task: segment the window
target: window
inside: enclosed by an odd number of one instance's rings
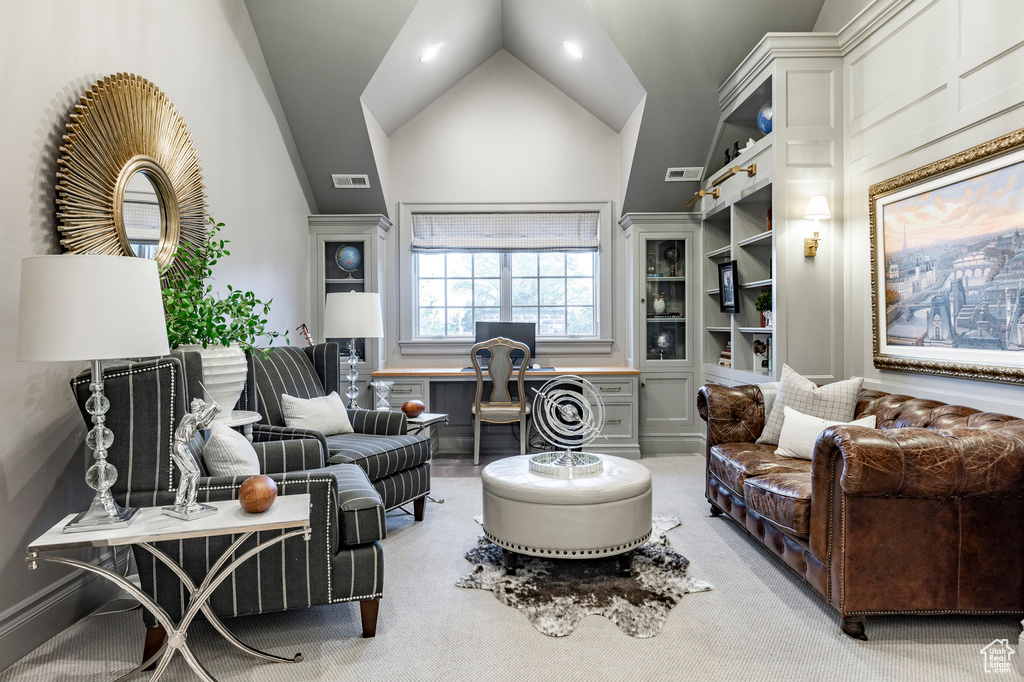
[[[420,337],[474,337],[476,321],[536,322],[538,337],[597,336],[596,254],[592,252],[546,252],[475,253],[452,252],[414,254],[418,294],[416,327]]]

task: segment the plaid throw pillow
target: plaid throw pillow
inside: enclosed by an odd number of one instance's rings
[[[784,419],[784,408],[788,406],[804,414],[832,421],[848,422],[853,419],[858,397],[863,383],[863,377],[857,377],[819,387],[784,363],[780,380],[778,392],[771,410],[766,418],[764,428],[756,443],[778,445]]]

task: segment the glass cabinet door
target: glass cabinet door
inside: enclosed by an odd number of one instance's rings
[[[645,238],[643,242],[645,257],[645,309],[641,311],[646,332],[644,340],[646,364],[650,365],[658,362],[687,360],[686,323],[687,319],[686,300],[686,286],[687,240],[681,239]]]
[[[327,294],[345,292],[366,292],[365,266],[366,244],[363,240],[351,241],[329,240],[324,242],[323,260],[324,268],[323,290],[322,294],[325,305]],[[339,343],[340,353],[343,359],[348,357],[351,338],[328,338],[327,340]],[[356,338],[356,351],[361,363],[366,361],[366,339]]]

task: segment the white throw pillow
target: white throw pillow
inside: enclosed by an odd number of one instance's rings
[[[203,461],[208,472],[213,476],[232,476],[255,475],[260,473],[259,460],[254,448],[244,435],[227,426],[214,421],[210,426],[208,438],[203,450]]]
[[[762,394],[766,419],[771,412],[779,389],[780,383],[778,382],[770,382],[772,383],[759,384]]]
[[[804,414],[788,406],[784,406],[784,419],[778,445],[775,454],[788,457],[811,460],[815,444],[818,437],[825,428],[836,425],[864,426],[870,428],[876,428],[876,417],[872,415],[850,422],[832,421]]]
[[[819,387],[784,363],[781,375],[779,389],[770,414],[766,418],[764,428],[756,443],[778,445],[784,417],[784,406],[789,406],[805,414],[833,421],[850,422],[853,418],[863,381],[861,376]]]
[[[281,396],[281,403],[282,411],[285,422],[288,427],[300,428],[318,431],[326,435],[353,433],[354,429],[351,425],[345,405],[336,391],[327,396],[308,399],[303,399],[285,394]]]

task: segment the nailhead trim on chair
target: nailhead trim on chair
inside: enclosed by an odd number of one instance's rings
[[[489,541],[498,546],[511,551],[531,554],[537,556],[571,556],[579,558],[605,556],[619,554],[628,551],[646,543],[651,536],[651,531],[640,538],[629,543],[614,547],[589,550],[565,550],[545,548],[535,548],[524,545],[519,545],[506,542],[494,536],[485,530],[485,535]]]

